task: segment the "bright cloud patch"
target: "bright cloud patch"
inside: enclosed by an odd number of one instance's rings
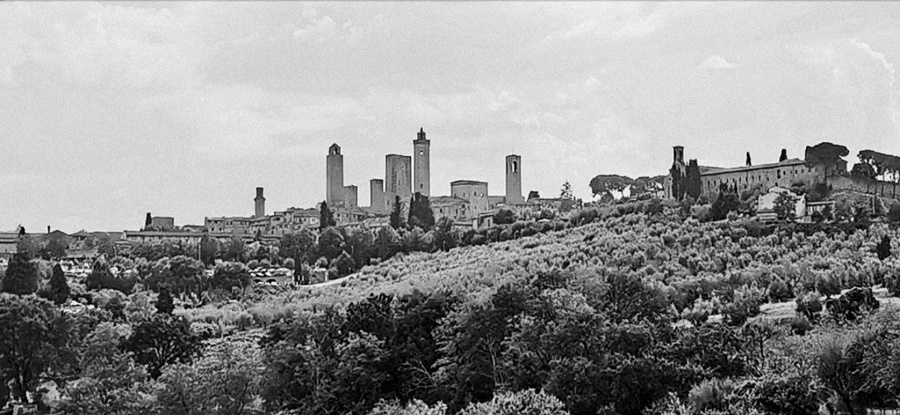
[[[719,55],[714,55],[707,58],[701,65],[700,63],[700,68],[707,69],[729,69],[735,67],[735,64],[727,61],[725,58]]]

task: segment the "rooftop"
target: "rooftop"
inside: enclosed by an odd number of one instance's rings
[[[748,166],[744,166],[729,168],[710,167],[706,166],[700,167],[701,175],[705,176],[730,173],[745,172],[771,168],[794,166],[804,164],[806,163],[802,160],[794,158],[777,163],[773,163]]]
[[[458,180],[451,182],[451,186],[458,185],[487,185],[488,183],[483,181],[469,180]]]

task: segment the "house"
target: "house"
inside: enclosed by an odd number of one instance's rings
[[[774,221],[778,219],[775,210],[776,201],[780,196],[785,195],[794,199],[795,203],[795,207],[794,218],[799,219],[805,217],[807,209],[805,195],[798,195],[783,187],[775,186],[770,188],[768,192],[759,196],[757,202],[757,218],[762,221]]]

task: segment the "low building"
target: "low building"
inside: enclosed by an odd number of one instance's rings
[[[164,242],[190,244],[199,244],[204,234],[203,233],[183,231],[124,231],[126,242],[145,244],[160,243]]]
[[[430,198],[429,202],[433,212],[435,221],[437,221],[445,217],[458,221],[467,220],[469,202],[465,199],[453,196],[437,196]]]
[[[762,221],[773,221],[778,220],[777,214],[775,210],[776,200],[783,195],[794,199],[795,204],[794,215],[795,219],[803,219],[806,215],[806,200],[805,195],[798,195],[785,188],[776,186],[769,189],[768,192],[759,196],[757,202],[757,218]]]

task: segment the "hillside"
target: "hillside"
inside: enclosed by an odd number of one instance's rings
[[[426,293],[442,290],[464,293],[471,296],[506,283],[556,269],[603,271],[624,269],[637,272],[643,277],[661,284],[673,298],[679,297],[686,288],[703,285],[707,296],[720,289],[727,298],[727,291],[742,287],[752,288],[765,300],[769,286],[774,281],[784,281],[791,299],[797,293],[813,291],[819,278],[835,277],[845,287],[882,284],[884,276],[900,265],[896,256],[880,261],[875,252],[875,245],[886,235],[897,241],[898,231],[882,224],[850,234],[839,232],[833,234],[793,232],[788,229],[767,231],[752,221],[734,221],[719,223],[701,223],[691,220],[681,222],[672,217],[633,214],[607,219],[577,227],[504,242],[459,248],[446,252],[401,254],[379,265],[365,267],[341,284],[327,287],[301,288],[294,292],[274,296],[269,300],[301,309],[348,303],[379,293],[404,294],[417,290]]]
[[[215,301],[196,309],[175,308],[175,318],[166,314],[162,292],[155,298],[141,289],[127,295],[110,289],[95,292],[96,310],[71,315],[72,330],[52,325],[65,320],[50,302],[33,296],[1,295],[0,320],[15,332],[18,313],[28,309],[47,318],[44,335],[53,348],[35,349],[49,356],[87,356],[59,369],[47,362],[44,370],[76,370],[77,376],[59,387],[59,399],[49,403],[60,413],[189,413],[189,408],[231,408],[229,413],[288,412],[302,414],[476,413],[483,403],[498,400],[556,408],[554,414],[814,413],[821,404],[867,408],[896,406],[900,391],[889,381],[900,367],[900,325],[891,296],[898,293],[898,228],[885,223],[795,224],[764,225],[732,215],[732,220],[700,223],[673,207],[587,210],[575,214],[563,229],[510,240],[429,253],[399,254],[337,282],[296,288],[255,287],[235,300]],[[876,287],[881,303],[872,303],[870,287]],[[843,367],[825,370],[836,358]],[[190,262],[175,258],[170,262],[183,267]],[[840,380],[852,372],[855,384]]]

